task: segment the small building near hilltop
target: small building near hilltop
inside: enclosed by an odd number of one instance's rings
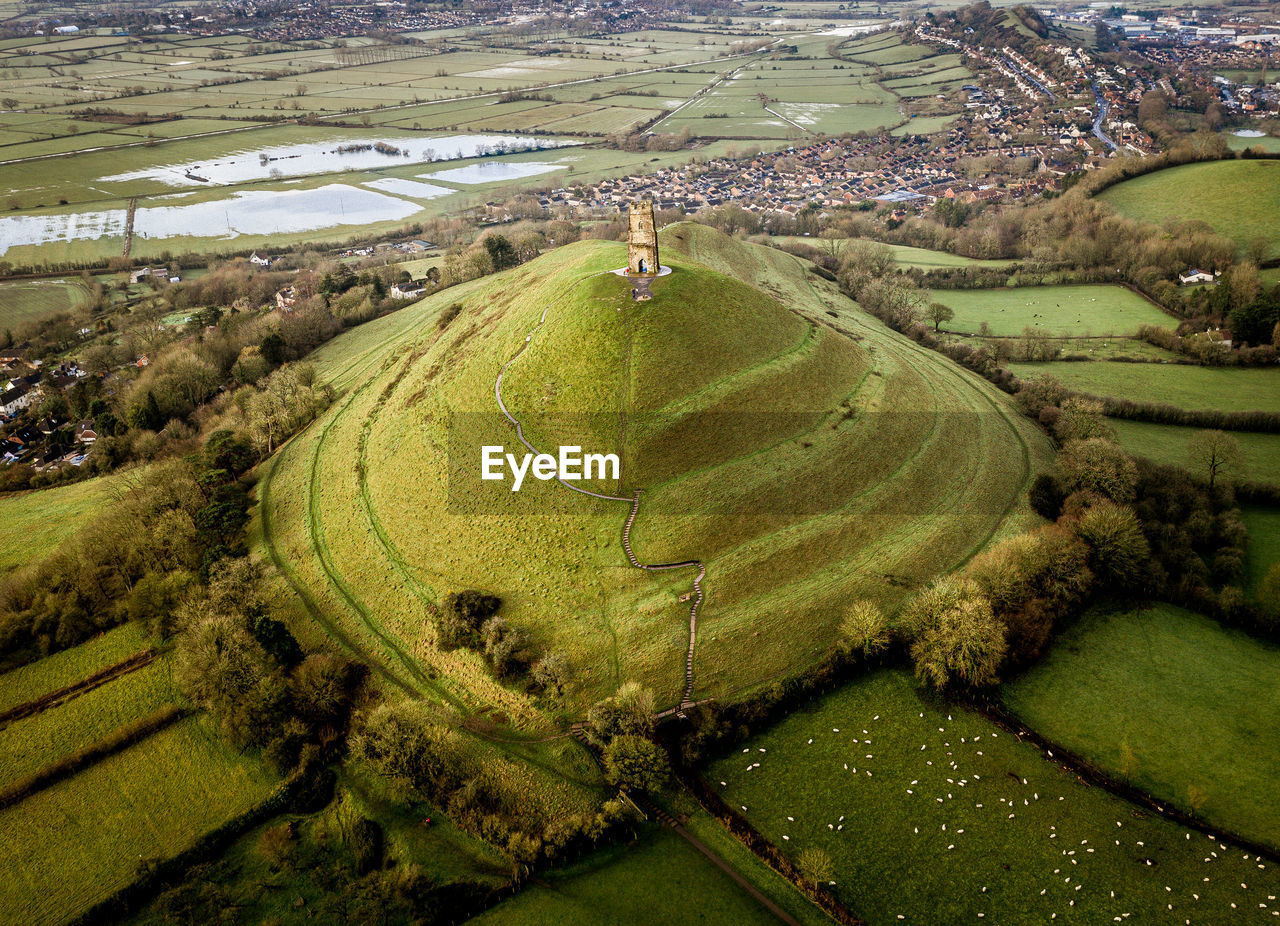
[[[631,203],[629,209],[628,252],[628,275],[656,276],[660,270],[657,236],[652,201],[642,201]]]

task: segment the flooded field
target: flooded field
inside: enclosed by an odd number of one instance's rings
[[[565,165],[536,162],[502,162],[495,161],[474,164],[430,174],[418,175],[424,178],[464,184],[480,184],[529,177],[553,171],[565,169]]]
[[[180,205],[140,207],[135,215],[134,233],[138,238],[199,237],[233,238],[243,234],[270,234],[309,231],[345,225],[360,225],[407,218],[420,210],[419,204],[346,184],[330,184],[316,189],[275,191],[242,191],[224,199]],[[124,237],[127,212],[123,208],[100,211],[53,215],[0,217],[0,256],[14,246],[46,244],[57,241]]]
[[[152,180],[174,186],[223,185],[341,171],[375,169],[405,164],[415,164],[560,147],[578,142],[522,136],[477,135],[427,136],[418,134],[348,138],[253,149],[229,154],[210,161],[192,161],[151,167],[99,178],[102,183]]]

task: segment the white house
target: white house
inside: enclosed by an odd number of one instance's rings
[[[24,386],[12,388],[0,394],[0,414],[12,416],[29,407],[39,396],[40,392],[38,387]]]
[[[266,267],[270,266],[271,262],[270,257],[261,256],[254,252],[249,256],[249,261],[257,266]]]
[[[424,291],[423,287],[415,283],[410,282],[408,283],[397,283],[392,285],[389,293],[392,298],[405,300],[417,298],[422,295]]]
[[[1181,285],[1188,285],[1198,283],[1210,283],[1215,282],[1216,278],[1215,274],[1196,269],[1190,269],[1187,273],[1179,275],[1179,280]]]

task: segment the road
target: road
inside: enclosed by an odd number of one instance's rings
[[[1102,130],[1102,125],[1109,112],[1109,104],[1099,90],[1096,83],[1091,78],[1091,85],[1097,106],[1097,114],[1093,123],[1092,133],[1109,148],[1113,150],[1117,149],[1117,144]]]

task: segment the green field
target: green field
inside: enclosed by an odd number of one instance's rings
[[[0,283],[0,332],[62,312],[76,309],[87,301],[88,292],[80,282],[64,280],[38,280]]]
[[[58,706],[12,723],[0,729],[0,788],[37,771],[60,757],[101,740],[119,727],[147,716],[175,699],[176,693],[170,681],[170,666],[167,660],[159,660],[88,691]]]
[[[1044,374],[1052,375],[1070,389],[1094,395],[1169,405],[1191,410],[1250,411],[1280,411],[1280,373],[1266,368],[1208,367],[1179,364],[1128,363],[1090,361],[1063,363],[1010,363],[1007,367],[1022,379]]]
[[[1222,135],[1231,149],[1236,151],[1254,148],[1259,148],[1268,153],[1280,153],[1280,138],[1273,136],[1251,137],[1240,137],[1231,132],[1227,132]]]
[[[1087,785],[1028,745],[974,714],[923,698],[905,673],[883,670],[828,695],[710,765],[705,774],[733,808],[742,808],[752,824],[793,859],[810,847],[825,851],[833,862],[833,891],[869,924],[988,922],[1109,923],[1128,912],[1135,922],[1162,924],[1260,922],[1280,890],[1280,872],[1239,850],[1153,816]]]
[[[1272,243],[1271,256],[1280,255],[1280,177],[1280,162],[1265,160],[1228,160],[1183,165],[1158,171],[1112,186],[1100,194],[1100,198],[1124,214],[1140,220],[1161,224],[1191,220],[1204,221],[1224,235],[1237,241],[1242,248],[1255,238],[1265,238]]]
[[[1280,510],[1268,507],[1253,505],[1243,505],[1241,514],[1249,535],[1249,545],[1246,552],[1245,567],[1246,589],[1251,592],[1255,591],[1269,570],[1280,561]]]
[[[1160,463],[1186,468],[1190,467],[1188,448],[1190,442],[1201,429],[1188,427],[1113,419],[1109,422],[1115,430],[1120,444],[1131,454],[1146,457]],[[1280,484],[1280,435],[1273,434],[1232,431],[1232,435],[1240,446],[1244,464],[1243,474],[1234,474],[1245,481]]]
[[[71,685],[86,677],[124,660],[147,648],[148,641],[144,630],[140,624],[130,623],[108,631],[84,643],[43,658],[33,663],[0,674],[0,713]]]
[[[1008,707],[1034,729],[1161,800],[1198,815],[1217,826],[1271,846],[1280,846],[1280,806],[1270,799],[1280,755],[1280,730],[1274,722],[1280,707],[1280,648],[1222,626],[1208,618],[1165,604],[1147,610],[1115,613],[1092,612],[1063,634],[1040,664],[1002,689]]]
[[[68,485],[0,496],[0,574],[22,565],[32,564],[49,555],[111,501],[113,492],[127,481],[127,476],[114,475],[79,481]]]
[[[995,269],[1002,269],[1013,265],[1017,261],[1001,259],[979,259],[966,257],[948,252],[903,245],[886,243],[882,245],[892,251],[894,264],[898,266],[929,270],[959,267],[985,267]],[[821,239],[803,236],[778,236],[772,240],[785,244],[801,244],[825,250],[827,243]]]
[[[275,782],[258,759],[235,754],[196,718],[188,718],[0,812],[0,825],[6,837],[0,841],[0,869],[7,874],[0,888],[0,907],[10,917],[30,924],[63,923],[133,880],[139,860],[168,858],[194,843],[203,833],[244,812],[268,796]]]
[[[992,290],[935,290],[930,298],[952,308],[956,318],[944,324],[946,329],[972,334],[977,332],[983,322],[987,323],[990,333],[997,336],[1019,336],[1030,326],[1049,336],[1104,337],[1133,335],[1141,325],[1154,325],[1173,329],[1176,321],[1147,300],[1124,287],[1112,285],[1059,285],[1055,286],[1007,288]]]
[[[868,319],[789,254],[739,243],[703,226],[679,225],[663,231],[663,258],[676,272],[655,282],[653,302],[633,304],[624,280],[597,274],[624,262],[621,245],[588,241],[562,248],[506,274],[454,288],[336,339],[315,354],[318,371],[346,392],[329,413],[280,452],[259,483],[265,547],[322,616],[351,636],[373,661],[430,696],[498,708],[518,727],[535,728],[546,722],[525,696],[497,685],[474,654],[437,649],[426,608],[451,589],[479,584],[502,597],[506,619],[531,628],[542,647],[565,654],[577,670],[569,710],[572,715],[629,678],[650,684],[664,707],[679,698],[685,679],[690,570],[648,574],[629,568],[618,541],[630,505],[573,496],[555,483],[536,482],[513,494],[507,484],[475,483],[480,444],[511,444],[512,434],[495,410],[494,378],[548,309],[546,323],[504,379],[504,395],[534,444],[621,450],[623,483],[597,483],[595,489],[628,498],[641,487],[645,498],[631,537],[638,558],[651,563],[700,558],[708,567],[695,656],[695,696],[722,695],[803,666],[827,650],[847,598],[867,594],[890,606],[912,587],[965,560],[998,532],[1025,521],[1023,487],[1049,460],[1046,440],[984,382]],[[443,335],[435,333],[435,312],[457,301],[464,309]],[[829,310],[859,342],[828,326]]]
[[[771,924],[778,920],[695,848],[668,828],[650,827],[631,845],[615,845],[593,854],[585,860],[552,872],[520,891],[516,896],[469,922],[482,926],[514,926],[535,923],[554,923],[569,926],[620,926],[642,922],[723,924]]]

